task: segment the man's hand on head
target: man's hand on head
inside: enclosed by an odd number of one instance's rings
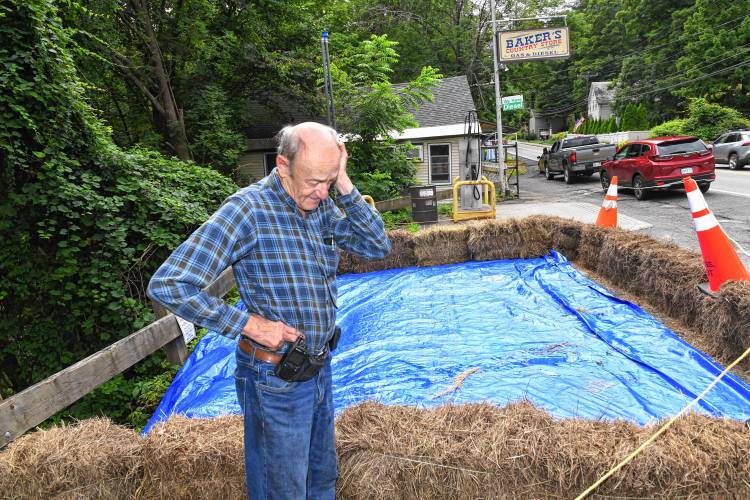
[[[279,321],[271,321],[257,315],[251,315],[241,334],[260,344],[273,350],[278,350],[283,346],[284,342],[294,342],[299,337],[303,335],[300,331]]]
[[[343,142],[339,142],[338,145],[340,151],[340,155],[338,176],[335,183],[336,190],[341,195],[347,195],[353,190],[354,186],[347,173],[347,166],[348,154]]]

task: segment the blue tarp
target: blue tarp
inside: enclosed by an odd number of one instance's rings
[[[641,308],[618,298],[574,269],[563,256],[554,252],[544,258],[466,263],[425,268],[409,268],[340,276],[338,322],[345,333],[332,359],[335,412],[371,398],[386,403],[428,407],[441,404],[487,401],[502,405],[525,398],[558,417],[578,417],[609,420],[619,418],[642,424],[674,415],[709,384],[723,369],[703,353],[689,345]],[[193,417],[209,417],[240,412],[234,389],[234,341],[211,332],[204,337],[176,377],[144,432],[174,412]],[[706,414],[744,420],[750,418],[750,386],[729,374],[694,409]],[[457,376],[476,367],[459,389],[439,398],[435,396],[452,386]]]

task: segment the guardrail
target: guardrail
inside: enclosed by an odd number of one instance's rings
[[[134,365],[162,347],[166,348],[171,361],[184,361],[186,350],[182,332],[175,316],[162,309],[156,311],[157,317],[156,321],[120,340],[100,351],[0,402],[0,448],[1,448],[117,375]],[[204,290],[213,296],[224,297],[235,285],[232,269],[228,268],[212,283]]]

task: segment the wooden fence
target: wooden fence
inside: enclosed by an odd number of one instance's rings
[[[90,356],[32,386],[0,402],[0,449],[6,445],[96,388],[164,346],[171,362],[182,363],[185,359],[187,352],[183,336],[175,316],[159,306],[154,308],[157,316],[156,321]],[[231,267],[222,273],[218,279],[204,289],[213,296],[224,297],[235,285]]]

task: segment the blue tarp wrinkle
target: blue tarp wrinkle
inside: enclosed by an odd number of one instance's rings
[[[334,400],[337,413],[349,406],[367,400],[426,407],[443,404],[487,401],[501,406],[525,398],[559,418],[623,419],[642,424],[673,415],[704,389],[723,369],[709,357],[685,342],[641,308],[618,298],[574,269],[562,255],[554,252],[542,258],[468,263],[422,268],[406,268],[339,277],[339,323],[345,333],[333,358]],[[143,433],[174,412],[198,418],[240,413],[234,387],[236,341],[211,332],[202,339],[171,385]],[[744,420],[750,418],[750,387],[730,373],[694,409],[705,414]],[[458,375],[478,367],[455,392],[436,397],[452,385]]]

